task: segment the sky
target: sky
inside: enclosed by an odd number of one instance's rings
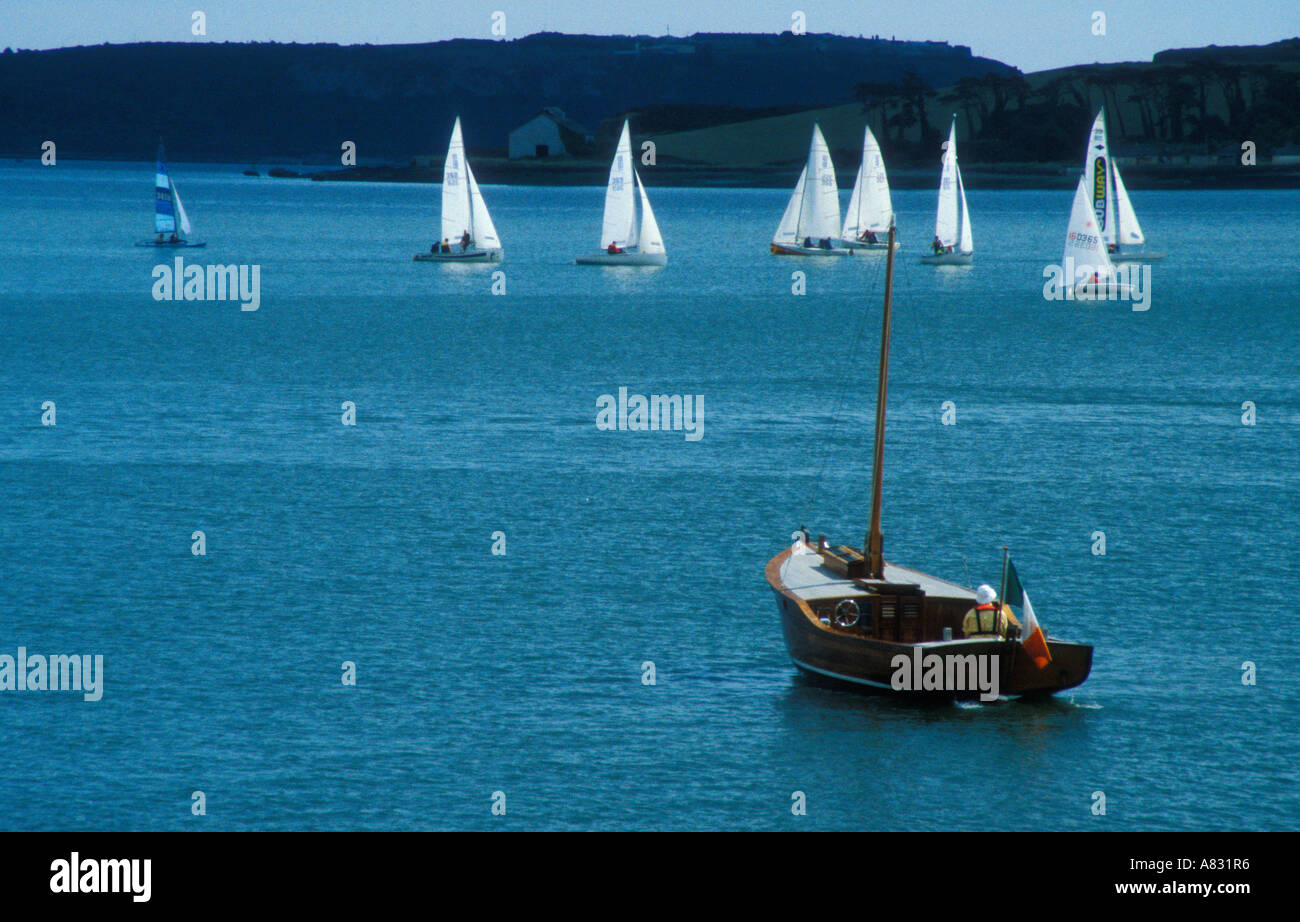
[[[1300,35],[1300,0],[873,0],[484,0],[70,0],[0,0],[0,47],[37,48],[143,41],[280,41],[384,44],[435,41],[453,38],[493,38],[494,20],[510,39],[541,31],[596,34],[686,35],[695,32],[779,32],[789,30],[801,13],[807,31],[947,42],[971,47],[974,54],[1003,61],[1027,72],[1084,63],[1149,60],[1157,50],[1208,45],[1259,44]],[[207,36],[192,35],[192,13],[204,12]],[[1104,14],[1104,34],[1097,33],[1098,14]]]

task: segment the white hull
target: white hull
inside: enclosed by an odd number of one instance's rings
[[[847,247],[807,247],[790,244],[779,244],[774,242],[770,246],[770,252],[775,255],[818,256],[844,256],[853,254],[853,250]]]
[[[933,265],[970,265],[973,258],[973,253],[963,253],[955,252],[951,253],[924,255],[920,259],[921,263]]]
[[[854,239],[842,239],[836,242],[847,248],[857,250],[872,250],[887,251],[888,245],[884,240],[873,243],[867,243]],[[900,244],[897,240],[894,246],[895,250],[899,248]]]
[[[1120,283],[1096,283],[1086,282],[1078,285],[1073,289],[1073,300],[1080,301],[1107,301],[1128,300],[1132,299],[1132,291],[1130,286]]]
[[[472,250],[461,252],[457,250],[450,253],[418,253],[413,256],[414,261],[447,262],[481,262],[490,263],[501,262],[503,258],[503,250]]]
[[[1164,258],[1167,254],[1160,252],[1153,252],[1131,251],[1126,252],[1120,251],[1108,253],[1108,257],[1112,263],[1136,262],[1156,261]]]
[[[667,253],[649,253],[627,252],[612,254],[604,252],[575,257],[575,265],[621,266],[666,266],[667,260]]]

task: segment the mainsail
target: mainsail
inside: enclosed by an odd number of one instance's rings
[[[1104,107],[1098,112],[1092,128],[1084,174],[1090,185],[1090,200],[1106,245],[1123,244],[1144,244],[1145,239],[1120,175],[1118,168],[1109,152]]]
[[[957,159],[956,129],[954,116],[944,153],[936,220],[936,236],[944,248],[952,247],[962,253],[973,253],[973,239],[965,194]]]
[[[442,191],[441,226],[441,239],[451,242],[458,242],[467,231],[472,241],[474,236],[470,203],[470,188],[465,174],[464,147],[459,117],[454,124],[444,167]]]
[[[159,234],[170,234],[176,232],[176,223],[173,202],[173,187],[169,179],[165,162],[163,146],[160,141],[157,154],[155,184],[155,232]]]
[[[887,232],[893,212],[889,188],[880,148],[871,130],[868,126],[865,130],[861,163],[857,174],[840,236],[846,240],[856,240],[868,231],[879,233]]]
[[[606,194],[600,248],[607,249],[612,243],[625,249],[636,245],[638,240],[638,227],[636,222],[635,171],[632,163],[629,127],[625,120],[610,171]]]

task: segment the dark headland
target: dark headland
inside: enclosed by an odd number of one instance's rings
[[[815,118],[848,178],[856,167],[863,124],[870,124],[882,145],[895,187],[930,187],[947,122],[956,112],[963,167],[971,186],[1050,187],[1072,185],[1095,109],[1106,105],[1113,150],[1127,162],[1125,178],[1132,187],[1300,187],[1300,38],[1251,47],[1212,47],[1162,51],[1149,62],[1085,65],[1029,74],[950,44],[809,34],[698,34],[685,37],[542,35],[507,41],[464,40],[388,46],[207,42],[109,45],[0,53],[0,155],[35,158],[46,140],[57,141],[60,158],[148,161],[158,136],[164,136],[171,160],[232,163],[242,169],[277,167],[323,180],[438,181],[450,122],[459,114],[481,183],[603,185],[615,134],[624,118],[630,119],[636,147],[654,141],[656,185],[789,185]],[[559,110],[574,129],[564,156],[508,157],[509,134],[546,109]],[[356,145],[358,167],[342,168],[339,149],[348,140]],[[334,162],[339,168],[302,167]]]

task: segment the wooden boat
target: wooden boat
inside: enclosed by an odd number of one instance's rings
[[[852,255],[852,250],[840,241],[841,228],[838,192],[834,168],[827,145],[818,125],[814,124],[809,154],[770,246],[770,252],[775,255],[820,256],[839,256]]]
[[[1089,148],[1084,169],[1084,179],[1089,183],[1091,204],[1101,230],[1110,261],[1114,263],[1140,261],[1152,261],[1164,258],[1166,254],[1145,249],[1145,237],[1122,179],[1118,165],[1110,155],[1103,107],[1097,114],[1090,136]]]
[[[973,260],[973,240],[970,220],[965,193],[957,158],[956,132],[954,115],[944,153],[937,207],[935,230],[935,238],[942,251],[936,250],[932,244],[929,252],[921,257],[921,262],[934,265],[969,265]]]
[[[606,266],[665,266],[667,262],[666,250],[646,192],[633,163],[628,122],[625,120],[610,171],[606,192],[600,251],[575,257],[575,264]]]
[[[447,262],[502,262],[503,249],[485,202],[466,157],[459,117],[454,123],[445,162],[442,187],[441,238],[433,244],[429,252],[415,254],[414,261]]]
[[[976,603],[976,593],[967,587],[884,561],[881,525],[882,468],[890,334],[894,251],[890,248],[887,259],[876,416],[870,526],[863,550],[845,545],[832,547],[820,536],[815,543],[801,527],[793,545],[771,559],[764,573],[776,596],[785,644],[794,663],[802,672],[841,687],[947,698],[983,697],[984,689],[958,688],[953,683],[936,688],[917,682],[900,689],[900,668],[936,657],[939,663],[984,663],[1001,696],[1046,695],[1079,685],[1090,675],[1092,646],[1041,636],[1026,601],[1022,614],[1033,630],[1026,642],[993,634],[963,637],[964,616]],[[1044,649],[1027,645],[1034,637],[1043,642]],[[888,243],[893,244],[896,232],[891,227]],[[1004,557],[1004,596],[1008,568]]]
[[[885,238],[889,228],[894,222],[891,196],[880,147],[868,125],[864,133],[862,157],[846,212],[839,243],[851,249],[874,250],[883,251],[886,247]]]
[[[155,182],[155,238],[138,241],[133,245],[141,247],[180,248],[202,247],[206,242],[189,240],[188,235],[192,233],[192,226],[178,191],[167,170],[163,145],[160,139],[156,159]]]

